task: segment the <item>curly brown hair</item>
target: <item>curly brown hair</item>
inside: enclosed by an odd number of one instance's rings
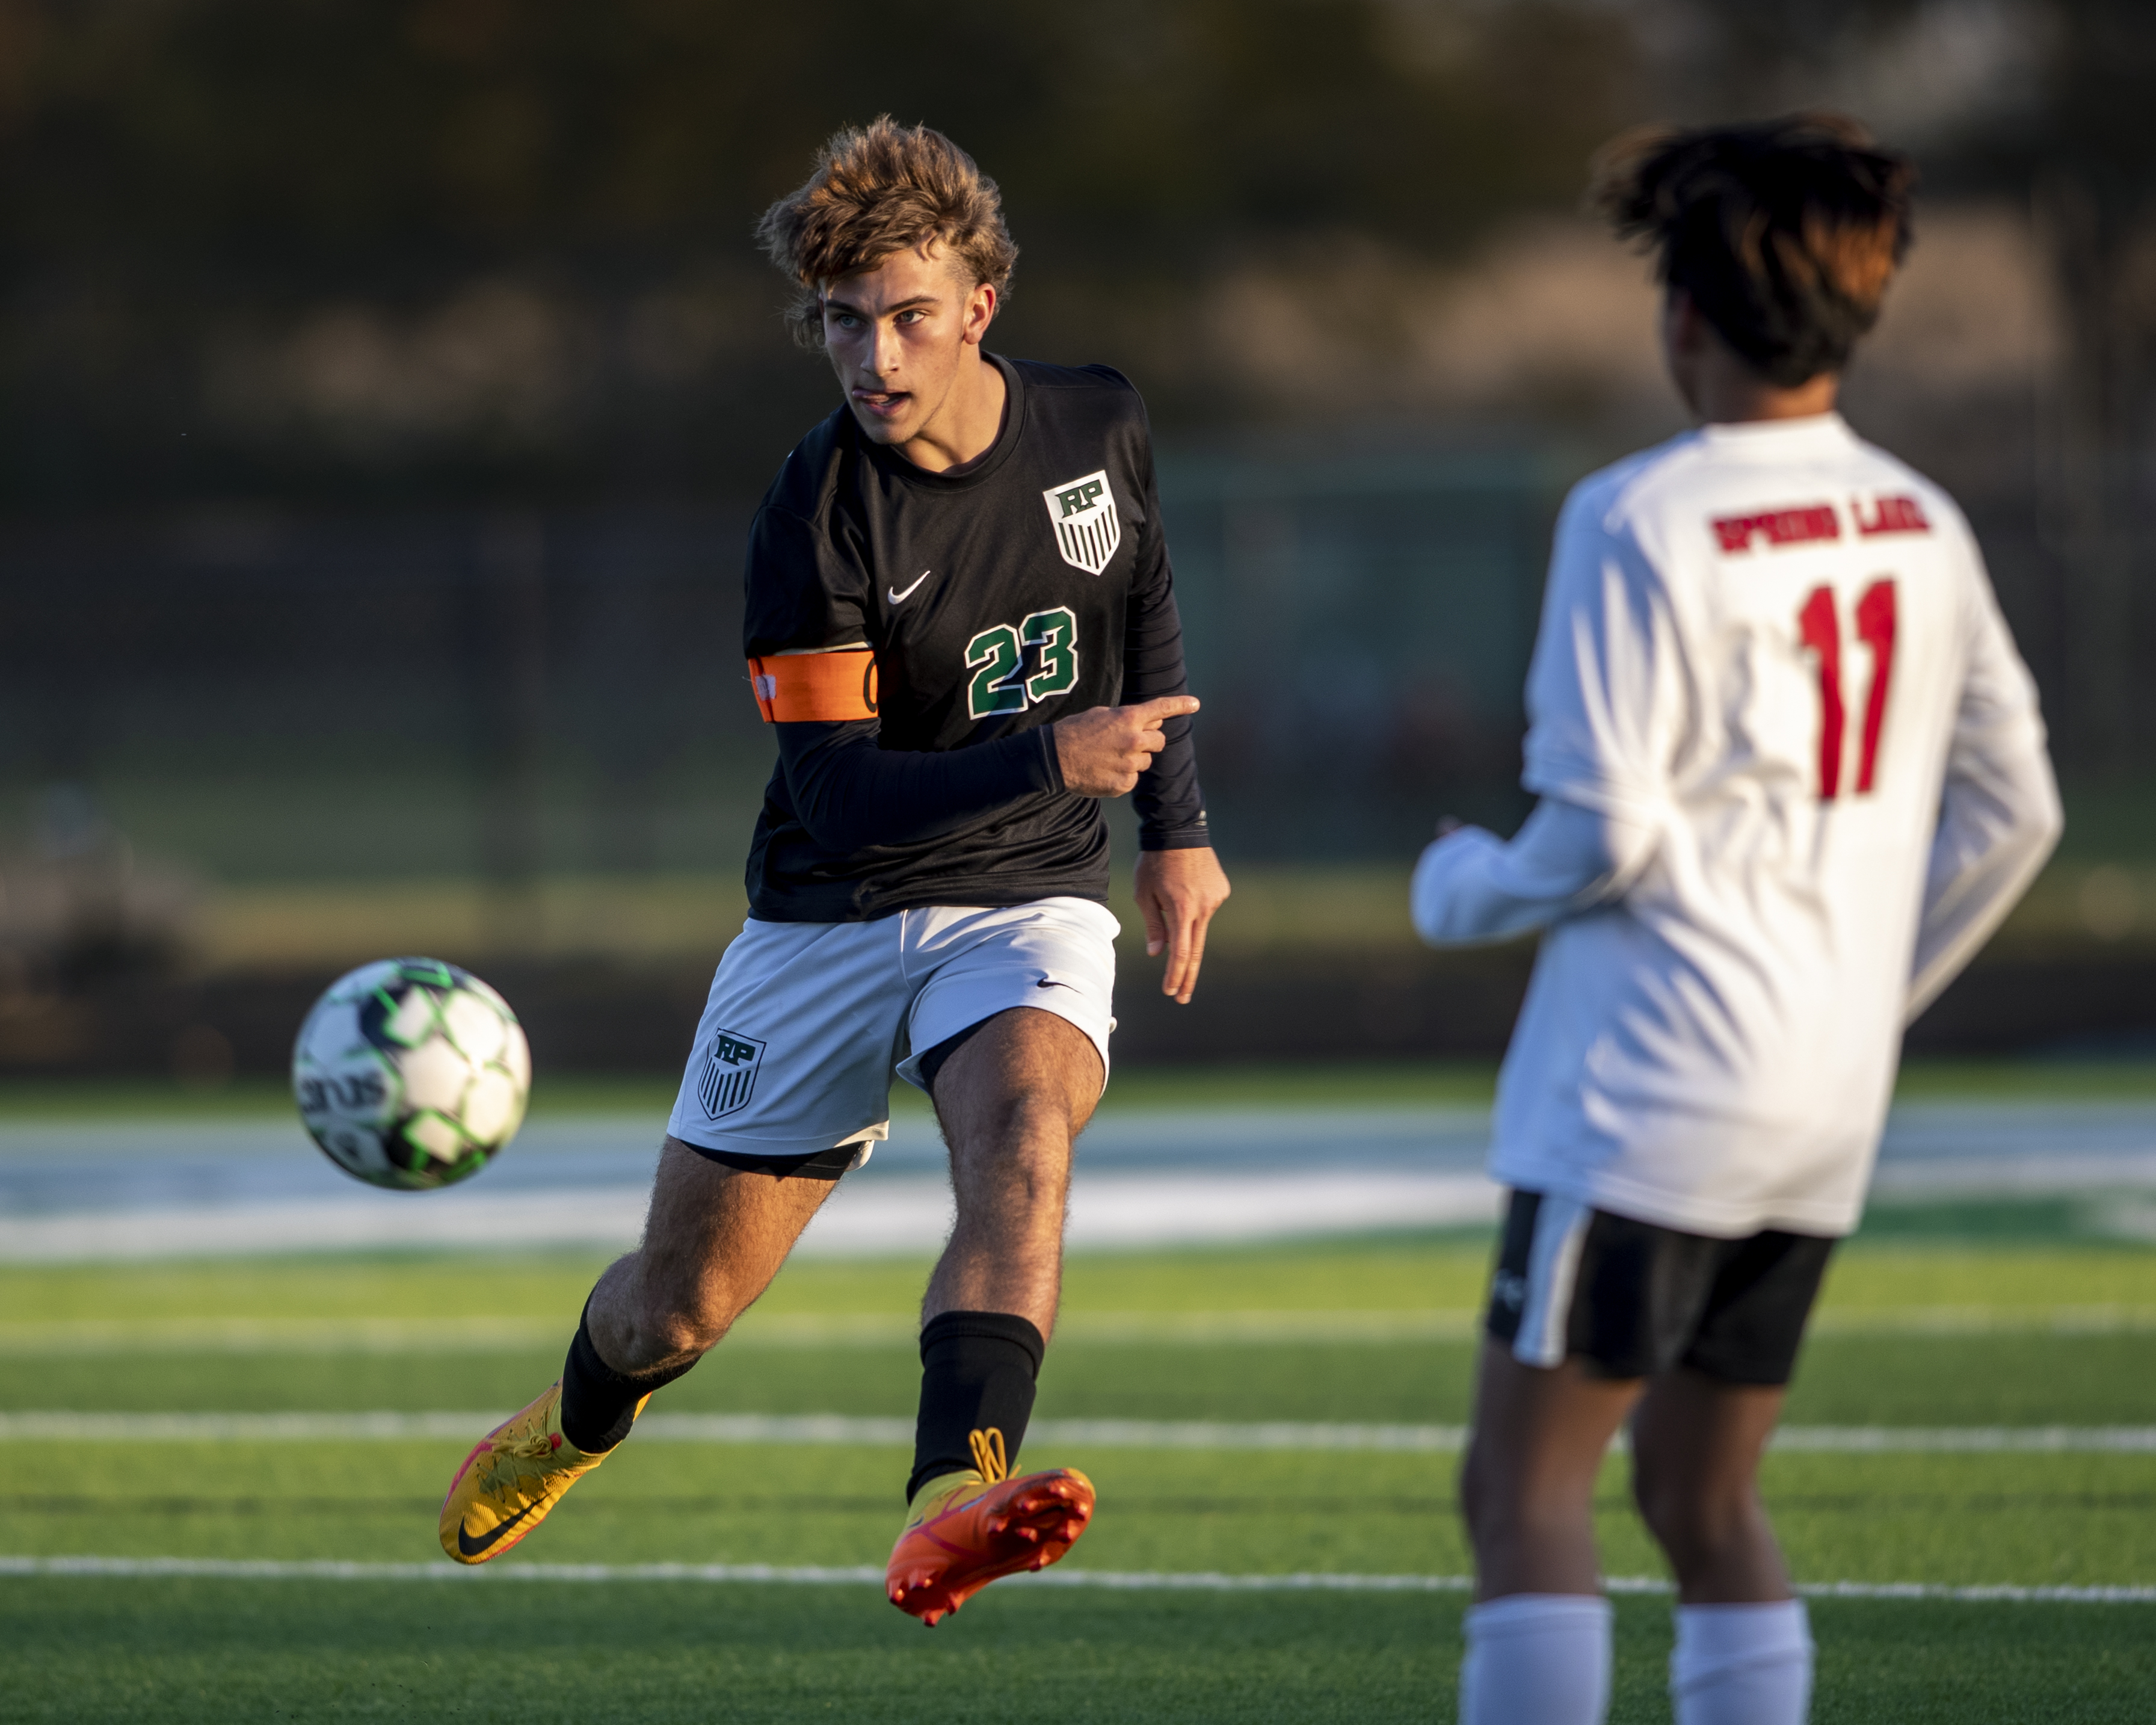
[[[1912,240],[1911,198],[1917,172],[1907,156],[1877,146],[1862,125],[1843,115],[1811,111],[1754,125],[1686,131],[1642,126],[1616,137],[1595,157],[1588,200],[1625,238],[1641,239],[1657,254],[1659,279],[1687,295],[1722,337],[1773,383],[1789,388],[1845,366],[1856,341],[1875,325],[1885,290]]]
[[[756,232],[767,254],[798,290],[785,314],[798,341],[812,349],[822,346],[821,293],[826,284],[932,240],[939,241],[963,262],[976,283],[990,285],[1006,297],[1019,250],[1004,223],[998,187],[962,148],[927,126],[900,126],[886,113],[868,125],[839,131],[821,147],[809,179],[764,212]]]

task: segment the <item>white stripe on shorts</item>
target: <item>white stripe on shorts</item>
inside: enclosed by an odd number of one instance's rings
[[[1573,1199],[1543,1194],[1537,1205],[1527,1267],[1526,1298],[1512,1348],[1516,1358],[1530,1366],[1551,1369],[1562,1363],[1566,1355],[1568,1322],[1583,1241],[1593,1214],[1591,1207]]]

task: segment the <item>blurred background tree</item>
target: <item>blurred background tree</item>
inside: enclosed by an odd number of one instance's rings
[[[311,499],[750,493],[829,393],[782,340],[777,287],[748,239],[760,208],[799,179],[824,136],[880,110],[937,123],[1001,178],[1025,254],[1007,341],[1055,357],[1142,354],[1171,423],[1224,424],[1241,412],[1230,334],[1204,328],[1203,286],[1250,251],[1377,242],[1419,255],[1456,255],[1520,208],[1566,207],[1587,151],[1625,114],[1636,55],[1624,18],[1598,5],[1421,6],[1358,0],[1095,6],[1082,17],[1029,0],[906,22],[850,0],[801,16],[742,4],[206,0],[152,8],[9,3],[5,16],[8,495],[19,508],[85,507],[228,490]]]
[[[1394,875],[1440,808],[1504,822],[1517,813],[1518,690],[1554,499],[1591,465],[1683,424],[1658,370],[1646,271],[1577,213],[1589,153],[1623,125],[1843,106],[1919,157],[1926,179],[1917,250],[1851,382],[1851,417],[1964,498],[2045,693],[2070,787],[2072,834],[2030,927],[2119,957],[2156,939],[2148,582],[2156,265],[2156,10],[2112,0],[1109,0],[1079,13],[1024,0],[906,18],[850,0],[800,13],[724,0],[0,0],[0,1049],[7,1055],[7,978],[308,969],[438,929],[449,951],[709,958],[680,906],[737,916],[737,866],[770,752],[734,677],[739,535],[783,453],[832,404],[828,372],[788,343],[751,226],[834,128],[884,111],[946,129],[1000,180],[1024,256],[997,343],[1014,354],[1124,368],[1153,408],[1222,842],[1251,884],[1236,912],[1251,948],[1404,942]],[[74,887],[33,814],[60,798],[103,824],[95,966]],[[565,882],[631,883],[603,905]]]

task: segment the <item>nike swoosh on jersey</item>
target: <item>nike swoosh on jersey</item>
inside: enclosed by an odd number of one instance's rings
[[[894,588],[887,588],[889,601],[894,604],[901,603],[916,591],[921,584],[927,579],[931,571],[925,569],[916,581],[902,592]]]
[[[483,1538],[473,1539],[460,1521],[458,1529],[459,1550],[467,1557],[476,1556],[490,1549],[508,1532],[530,1514],[533,1506],[527,1506],[516,1515],[500,1523]]]

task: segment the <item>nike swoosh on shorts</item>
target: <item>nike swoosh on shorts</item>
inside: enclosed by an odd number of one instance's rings
[[[895,604],[901,602],[916,590],[921,584],[927,579],[931,571],[925,569],[916,581],[902,592],[894,588],[888,588],[887,591],[890,602]]]

